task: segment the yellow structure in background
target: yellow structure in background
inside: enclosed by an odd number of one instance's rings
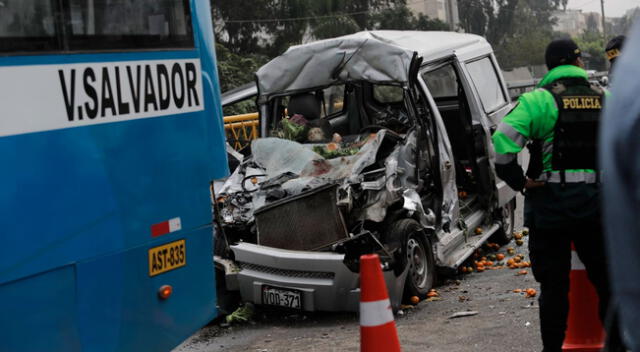
[[[257,111],[256,113],[251,113],[238,115],[226,116],[224,118],[224,124],[227,141],[235,150],[239,150],[250,144],[252,140],[258,138],[258,133],[259,119]]]

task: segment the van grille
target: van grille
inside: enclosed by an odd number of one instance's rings
[[[281,269],[275,268],[259,265],[247,263],[239,263],[240,267],[244,270],[248,270],[281,276],[296,278],[324,279],[332,280],[334,278],[335,274],[331,272],[324,272],[302,271]]]
[[[256,210],[255,215],[257,230],[257,244],[276,248],[294,250],[315,250],[327,247],[347,237],[347,233],[342,216],[336,204],[336,185],[328,185],[275,202]]]

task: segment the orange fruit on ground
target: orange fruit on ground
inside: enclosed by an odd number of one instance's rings
[[[522,239],[523,236],[522,233],[515,233],[514,236],[515,239],[518,240]]]
[[[511,258],[507,260],[507,265],[510,266],[515,264],[515,260],[512,258]]]
[[[485,267],[481,265],[477,266],[476,270],[479,272],[483,272],[485,269]]]
[[[496,259],[499,261],[503,260],[505,257],[505,255],[501,253],[499,253],[496,255]]]
[[[526,291],[526,296],[528,297],[532,297],[536,296],[537,292],[536,290],[532,288],[528,288]]]
[[[519,289],[514,289],[513,292],[516,293],[520,293],[524,290],[517,288]]]
[[[518,275],[525,275],[529,272],[526,270],[520,270],[518,273]]]
[[[472,273],[474,271],[473,267],[469,266],[468,268],[467,266],[467,271],[468,273]]]
[[[433,289],[431,290],[427,293],[427,297],[429,298],[434,297],[436,297],[440,295]]]
[[[413,296],[410,298],[410,302],[415,305],[419,303],[420,302],[420,298],[417,296]]]
[[[511,269],[515,269],[518,267],[514,264],[512,264],[508,266],[510,270]]]
[[[489,266],[489,267],[494,265],[494,262],[490,261],[486,261],[485,264],[485,266]]]
[[[519,263],[523,260],[518,256],[515,256],[517,257],[514,257],[514,261],[515,263]]]

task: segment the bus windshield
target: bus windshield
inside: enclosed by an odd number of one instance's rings
[[[2,0],[0,23],[0,52],[6,53],[13,52],[71,51],[141,49],[186,48],[193,47],[193,41],[188,4],[188,0],[66,0],[59,1],[24,0]]]

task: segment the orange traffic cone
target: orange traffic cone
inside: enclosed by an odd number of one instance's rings
[[[361,352],[388,352],[401,351],[391,306],[385,282],[382,273],[380,261],[378,255],[373,254],[371,255],[362,255],[360,259],[360,284],[361,288],[360,299],[360,314]]]
[[[586,352],[599,351],[603,348],[604,336],[604,331],[599,318],[598,311],[598,297],[594,287],[588,279],[584,265],[578,257],[575,248],[572,243],[572,255],[570,279],[570,291],[569,296],[570,304],[567,330],[563,347],[563,351]]]

